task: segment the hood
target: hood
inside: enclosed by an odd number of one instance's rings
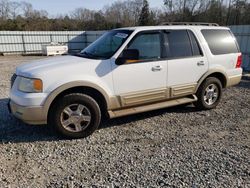
[[[82,57],[68,55],[66,56],[59,56],[42,59],[33,61],[33,62],[18,66],[16,70],[16,74],[21,76],[28,77],[37,77],[37,78],[45,76],[52,72],[59,72],[63,71],[65,73],[72,73],[72,71],[81,69],[84,70],[88,69],[95,68],[100,60],[87,59]]]

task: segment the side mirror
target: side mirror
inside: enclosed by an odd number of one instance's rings
[[[129,60],[138,60],[139,58],[139,50],[135,49],[125,49],[120,56],[120,57],[117,58],[116,63],[117,65],[121,65],[126,63]]]

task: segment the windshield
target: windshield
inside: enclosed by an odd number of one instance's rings
[[[104,34],[98,39],[93,43],[83,50],[79,55],[83,57],[94,59],[107,59],[111,58],[122,45],[127,39],[133,31],[129,30],[113,30],[108,32],[107,32]]]

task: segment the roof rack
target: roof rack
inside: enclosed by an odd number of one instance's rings
[[[163,22],[165,23],[161,23],[161,25],[190,25],[193,26],[191,25],[198,26],[219,26],[219,24],[215,23],[210,23],[196,22]]]

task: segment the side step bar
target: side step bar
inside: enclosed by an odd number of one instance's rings
[[[110,118],[115,118],[124,116],[129,115],[145,112],[153,110],[161,109],[163,108],[175,106],[183,104],[190,103],[194,102],[198,100],[196,96],[194,95],[189,96],[191,97],[187,97],[165,101],[152,104],[142,105],[144,106],[139,106],[123,109],[116,110],[112,111],[108,111]]]

